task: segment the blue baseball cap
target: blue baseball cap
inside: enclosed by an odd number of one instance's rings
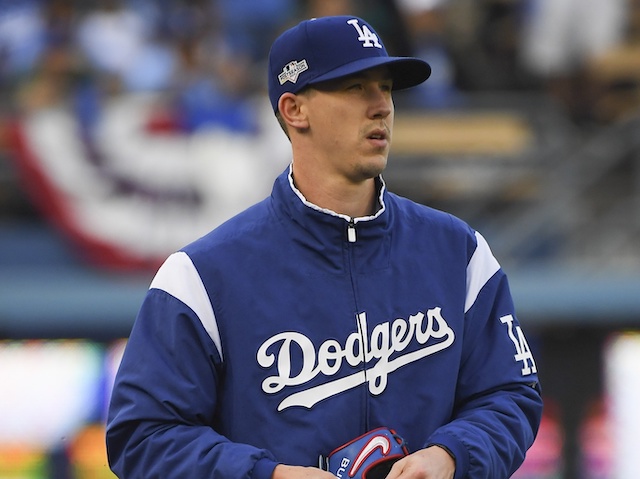
[[[349,75],[382,65],[388,65],[393,78],[393,89],[398,90],[413,87],[425,81],[431,75],[431,68],[428,63],[418,58],[389,56],[380,38],[372,27],[362,19],[354,16],[332,16],[305,20],[281,34],[274,42],[270,50],[268,70],[268,87],[270,100],[274,111],[278,111],[278,101],[281,95],[287,92],[297,93],[307,86]]]

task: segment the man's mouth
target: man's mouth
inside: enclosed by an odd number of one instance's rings
[[[384,130],[373,130],[367,137],[368,139],[375,140],[386,140],[388,139],[388,135],[386,131]]]

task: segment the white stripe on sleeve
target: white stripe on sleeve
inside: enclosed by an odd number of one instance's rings
[[[477,246],[467,266],[465,313],[473,306],[481,290],[493,275],[500,269],[500,265],[492,253],[488,244],[484,238],[480,233],[475,232]]]
[[[208,294],[196,269],[188,255],[183,252],[178,252],[169,256],[158,271],[151,284],[149,289],[159,289],[164,291],[179,300],[192,309],[213,341],[222,359],[222,347],[217,322]]]

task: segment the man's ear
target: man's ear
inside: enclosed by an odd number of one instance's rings
[[[309,126],[308,118],[306,114],[306,110],[303,106],[304,104],[302,96],[287,92],[280,96],[278,103],[278,109],[283,120],[289,128],[305,131]]]

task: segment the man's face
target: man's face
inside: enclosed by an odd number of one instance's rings
[[[391,140],[391,135],[394,117],[394,107],[391,94],[392,86],[391,76],[386,67],[379,67],[346,77],[316,85],[307,94],[307,110],[309,121],[309,134],[312,135],[318,167],[327,169],[327,173],[340,175],[350,182],[356,183],[375,177],[383,171],[386,166]]]

